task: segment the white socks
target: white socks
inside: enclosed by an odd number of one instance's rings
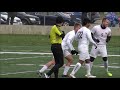
[[[79,62],[75,65],[75,66],[72,72],[70,73],[73,75],[80,69],[81,65]]]
[[[104,61],[104,66],[107,72],[108,72],[108,60],[106,61]]]
[[[70,68],[70,66],[65,66],[64,70],[63,75],[67,75],[68,72]]]
[[[42,73],[49,68],[45,65],[44,65],[42,69],[38,71],[41,73]]]
[[[87,73],[87,75],[91,75],[90,71],[91,71],[90,63],[86,63],[85,66]]]
[[[91,68],[90,72],[91,71],[93,66],[93,62],[90,62],[90,70]]]

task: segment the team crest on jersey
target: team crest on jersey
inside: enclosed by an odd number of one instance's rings
[[[105,34],[107,34],[106,32]]]

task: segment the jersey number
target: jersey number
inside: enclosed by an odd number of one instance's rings
[[[82,38],[83,32],[84,31],[82,31],[78,33],[78,37],[81,38]]]
[[[103,33],[102,32],[101,37],[103,37]]]

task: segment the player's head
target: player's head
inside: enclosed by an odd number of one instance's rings
[[[91,24],[91,22],[89,18],[84,18],[82,22],[82,26],[86,26],[88,29]]]
[[[56,25],[61,26],[62,26],[64,21],[62,17],[60,16],[59,15],[56,19]]]
[[[75,23],[74,25],[74,29],[76,32],[81,28],[81,24],[79,23]]]
[[[103,18],[102,21],[101,28],[104,29],[107,27],[108,27],[109,23],[109,20],[107,18]]]

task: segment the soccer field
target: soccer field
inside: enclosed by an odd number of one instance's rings
[[[48,35],[0,35],[0,78],[39,78],[36,72],[38,69],[42,68],[42,66],[52,59],[52,54],[50,48],[49,38]],[[109,58],[108,56],[109,62],[109,70],[113,75],[112,77],[108,77],[103,66],[103,62],[101,58],[102,57],[99,57],[95,60],[94,65],[92,70],[92,74],[96,75],[98,79],[99,78],[120,78],[120,39],[119,41],[120,36],[113,36],[111,40],[107,46],[108,46],[108,52]],[[76,73],[76,77],[79,78],[85,78],[86,71],[83,65],[82,68]],[[76,64],[78,60],[78,56],[73,55],[74,59],[73,64],[74,66]],[[62,73],[64,68],[60,68],[59,77],[61,78]],[[77,42],[74,42],[74,46],[77,50]],[[69,73],[71,72],[73,67],[71,66]],[[66,63],[66,59],[64,62]]]

